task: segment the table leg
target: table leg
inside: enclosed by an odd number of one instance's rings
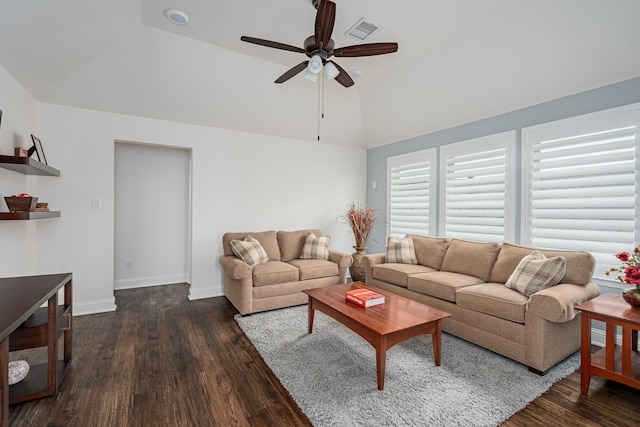
[[[47,372],[47,380],[48,386],[47,391],[47,395],[50,396],[56,393],[57,389],[57,369],[58,347],[57,330],[58,332],[57,319],[57,314],[58,296],[56,292],[48,301],[48,313],[47,336],[47,351],[48,355]]]
[[[63,336],[64,357],[64,361],[67,363],[71,362],[72,358],[72,325],[73,319],[72,296],[72,282],[71,280],[64,286],[64,306],[68,308],[69,312],[68,319],[68,328],[64,331]]]
[[[8,426],[9,391],[8,380],[9,339],[7,336],[0,344],[0,400],[1,404],[0,411],[0,427],[4,427]]]
[[[313,299],[310,295],[309,297],[308,308],[308,334],[312,333],[314,318],[315,310],[313,306]]]
[[[434,359],[436,367],[441,365],[441,321],[437,320],[435,323],[435,329],[432,335],[432,342],[434,354]]]
[[[581,365],[580,369],[581,373],[581,394],[587,394],[588,392],[590,381],[590,374],[591,352],[590,348],[591,342],[590,332],[591,324],[591,319],[589,313],[581,312]]]
[[[384,385],[386,362],[386,356],[387,348],[386,337],[382,336],[378,339],[378,344],[376,347],[376,360],[377,380],[378,390],[382,391],[384,389]]]

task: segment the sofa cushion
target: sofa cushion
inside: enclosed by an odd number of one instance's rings
[[[329,248],[330,236],[326,236],[318,237],[312,232],[308,232],[300,255],[300,259],[312,259],[329,260]]]
[[[517,291],[506,288],[502,283],[483,283],[481,284],[464,287],[458,290],[456,294],[456,304],[460,307],[483,313],[518,323],[524,324],[528,297]]]
[[[483,282],[482,280],[473,276],[450,272],[440,271],[434,271],[432,272],[424,273],[413,275],[408,278],[408,289],[419,293],[424,294],[452,302],[456,302],[456,291],[466,286],[475,285]]]
[[[307,230],[287,231],[277,231],[277,240],[279,247],[282,261],[288,261],[294,259],[300,258],[307,234],[311,231],[314,235],[319,237],[322,236],[322,231],[315,229],[305,229]]]
[[[414,235],[412,235],[416,255],[418,263],[432,268],[438,270],[440,269],[448,246],[448,239],[444,238],[438,238]]]
[[[406,288],[408,285],[408,278],[413,275],[423,273],[436,271],[435,269],[421,265],[390,263],[383,264],[378,264],[372,267],[372,278]]]
[[[242,240],[233,240],[230,242],[234,253],[236,256],[249,265],[252,266],[265,263],[269,261],[269,259],[265,251],[259,242],[251,236],[247,236]]]
[[[414,247],[413,239],[410,235],[406,235],[399,243],[395,238],[390,236],[387,241],[386,262],[389,263],[418,264]]]
[[[248,236],[252,237],[259,241],[271,261],[280,261],[281,257],[276,234],[276,231],[265,231],[263,232],[233,232],[225,233],[222,238],[223,246],[223,252],[225,256],[233,256],[234,254],[230,244],[231,240],[241,240]]]
[[[528,297],[541,290],[558,284],[565,274],[565,258],[560,256],[548,258],[540,251],[534,251],[523,258],[505,284],[505,287],[519,291]]]
[[[296,267],[287,263],[279,261],[270,261],[266,263],[257,265],[253,269],[253,287],[284,283],[299,280],[299,269]]]
[[[593,256],[587,252],[581,251],[571,251],[551,250],[539,249],[546,257],[563,256],[566,261],[566,273],[560,283],[565,283],[585,285],[591,282],[593,273],[595,268],[595,260]],[[537,248],[523,246],[507,243],[503,243],[493,268],[490,279],[490,282],[505,283],[523,258]]]
[[[337,264],[333,262],[324,260],[314,259],[294,259],[287,262],[299,269],[299,280],[305,280],[324,277],[338,276],[339,272]]]
[[[495,243],[489,243],[471,242],[455,239],[453,239],[448,247],[442,263],[441,270],[465,275],[474,276],[481,279],[481,282],[488,282],[499,250],[499,245]]]

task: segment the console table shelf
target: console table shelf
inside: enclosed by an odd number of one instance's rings
[[[29,157],[21,157],[0,155],[0,167],[24,174],[29,175],[56,176],[56,177],[60,176],[60,171],[48,165]]]

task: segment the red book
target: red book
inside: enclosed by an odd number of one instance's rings
[[[385,296],[367,289],[352,289],[354,290],[347,291],[345,297],[346,301],[353,303],[362,307],[369,307],[385,303]]]

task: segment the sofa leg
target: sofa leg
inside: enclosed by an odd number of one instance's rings
[[[546,372],[545,371],[541,371],[531,367],[528,367],[529,371],[538,375],[543,376],[544,376]]]

